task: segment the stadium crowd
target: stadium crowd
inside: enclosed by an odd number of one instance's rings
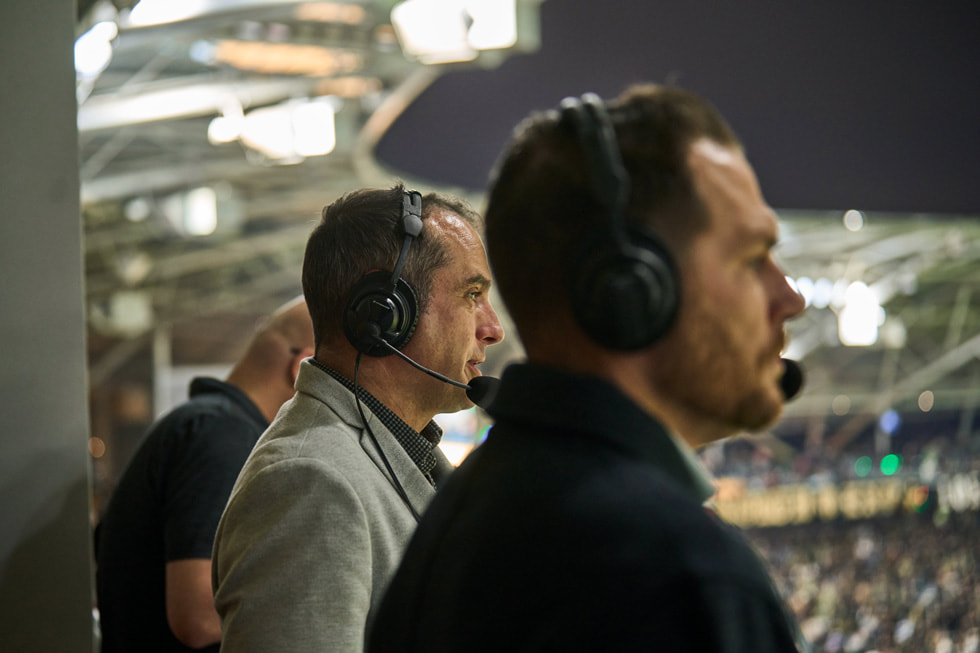
[[[866,653],[980,653],[980,587],[977,568],[980,559],[980,514],[974,496],[965,508],[949,509],[950,501],[934,501],[910,510],[908,505],[868,519],[849,520],[841,517],[828,521],[816,519],[808,523],[745,530],[771,571],[780,592],[796,615],[815,652]],[[748,490],[759,491],[797,483],[811,487],[840,486],[857,481],[884,479],[881,463],[885,454],[874,454],[873,442],[866,440],[836,454],[815,450],[786,453],[762,441],[736,439],[702,453],[702,459],[716,477],[738,479]],[[980,472],[980,454],[974,441],[932,436],[906,439],[898,450],[898,463],[887,475],[932,488],[955,476],[977,479]]]
[[[746,532],[770,568],[778,588],[796,615],[814,651],[854,653],[977,653],[980,649],[980,585],[977,572],[980,525],[977,512],[923,514],[899,512],[894,515],[859,521],[838,520],[775,528],[750,530]]]

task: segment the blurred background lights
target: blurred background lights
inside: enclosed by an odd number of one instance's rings
[[[218,144],[229,143],[237,140],[241,136],[242,128],[244,124],[244,116],[235,116],[221,115],[211,120],[209,124],[207,133],[208,139],[211,144]]]
[[[883,432],[890,434],[894,434],[899,428],[901,421],[899,414],[894,410],[887,410],[879,419],[879,426]]]
[[[927,412],[931,411],[934,405],[934,395],[932,391],[926,390],[921,393],[918,398],[918,407],[923,412]]]
[[[457,3],[439,3],[435,0],[409,0],[394,7],[391,12],[391,19],[405,52],[416,56],[425,63],[440,63],[475,59],[477,54],[467,41],[467,17],[464,9]]]
[[[391,21],[405,52],[414,56],[424,63],[433,64],[476,59],[479,51],[512,47],[517,41],[516,0],[407,0],[392,8]]]
[[[814,282],[811,302],[814,307],[819,308],[826,308],[830,303],[833,296],[834,283],[826,278],[819,278]]]
[[[913,509],[917,512],[925,512],[928,507],[931,492],[929,487],[926,485],[919,485],[911,491],[911,500]]]
[[[846,296],[850,283],[845,279],[838,279],[833,284],[830,301],[830,307],[836,310],[838,310],[844,306],[846,302]]]
[[[476,411],[474,407],[470,409],[453,413],[436,415],[434,419],[443,431],[443,436],[438,446],[453,465],[458,465],[482,439]]]
[[[88,447],[91,457],[98,459],[105,455],[107,448],[103,439],[98,437],[92,436],[88,442]]]
[[[334,126],[334,108],[330,101],[319,100],[301,103],[294,107],[291,116],[292,127],[295,140],[294,145],[296,153],[305,157],[325,155],[332,151],[336,144],[336,135]]]
[[[143,197],[135,197],[125,203],[123,208],[126,219],[132,222],[142,222],[152,215],[153,207],[150,201]]]
[[[240,139],[242,143],[273,161],[284,164],[297,163],[307,157],[328,155],[336,147],[335,103],[340,101],[332,97],[320,97],[310,100],[304,99],[288,101],[277,105],[255,109],[242,116],[240,107],[228,107],[222,115],[212,120],[208,130],[209,139],[214,144]]]
[[[801,277],[795,281],[796,289],[803,298],[806,306],[810,306],[814,297],[815,285],[813,280],[808,277]]]
[[[127,248],[121,248],[115,253],[114,262],[120,278],[127,286],[134,287],[141,283],[148,277],[154,266],[154,262],[151,256],[144,251]]]
[[[870,346],[878,341],[878,328],[883,321],[883,311],[874,292],[864,282],[856,281],[848,285],[844,297],[844,304],[838,316],[838,332],[841,343],[847,346]]]
[[[226,235],[239,232],[244,214],[244,205],[235,189],[230,184],[219,182],[206,186],[194,187],[155,199],[153,203],[153,217],[167,226],[177,235],[189,237],[209,236],[217,232]]]
[[[843,223],[846,229],[853,232],[856,232],[862,229],[864,225],[864,216],[862,212],[857,210],[847,210],[843,216]]]
[[[186,204],[183,217],[186,233],[193,236],[205,236],[214,233],[218,225],[217,206],[217,197],[214,189],[207,187],[199,187],[188,192],[185,199]]]
[[[862,478],[867,476],[871,472],[873,465],[871,458],[867,456],[862,456],[857,459],[854,464],[854,470],[856,475]]]
[[[204,40],[200,40],[192,43],[188,50],[189,57],[193,60],[206,65],[213,65],[217,63],[216,48],[215,44]]]
[[[906,346],[908,339],[908,334],[903,320],[898,316],[893,315],[882,323],[879,335],[884,346],[893,349],[901,349]]]
[[[294,145],[295,139],[288,111],[284,110],[279,106],[253,110],[248,113],[241,131],[241,141],[251,148],[274,160],[285,160],[294,159],[298,162]]]
[[[471,46],[479,50],[507,48],[513,46],[517,40],[516,7],[514,0],[470,0],[465,3],[467,14],[472,22],[468,32],[468,40]]]
[[[115,22],[109,21],[102,21],[94,25],[77,39],[74,46],[74,53],[75,69],[79,78],[94,78],[101,74],[111,61],[113,51],[111,42],[118,34],[118,28]]]
[[[835,415],[841,416],[846,414],[850,411],[851,403],[849,396],[841,394],[834,397],[831,403],[831,408]]]
[[[178,234],[186,236],[206,236],[215,232],[218,226],[218,197],[213,187],[197,187],[184,192],[176,193],[160,199],[159,204],[160,213],[174,229]]]
[[[880,470],[883,475],[887,476],[891,476],[899,472],[902,467],[902,459],[899,455],[893,454],[888,454],[881,459],[880,466]]]
[[[208,132],[209,142],[213,137],[219,142],[230,142],[239,138],[245,123],[244,109],[238,97],[231,96],[222,103],[220,116],[211,121]],[[216,129],[212,135],[212,128]]]

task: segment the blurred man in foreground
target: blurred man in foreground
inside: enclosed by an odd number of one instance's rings
[[[713,490],[691,449],[743,430],[764,427],[781,415],[784,323],[804,306],[771,256],[779,225],[733,132],[711,104],[679,88],[636,86],[608,104],[593,95],[565,100],[559,110],[535,115],[523,124],[505,152],[490,190],[486,217],[488,254],[501,294],[526,349],[529,362],[507,368],[490,413],[496,422],[485,443],[470,455],[429,506],[381,607],[370,639],[370,652],[517,651],[794,651],[805,645],[758,558],[742,536],[703,509]]]

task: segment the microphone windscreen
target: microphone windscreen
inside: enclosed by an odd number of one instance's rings
[[[477,376],[470,380],[466,393],[467,397],[476,405],[482,408],[487,408],[494,398],[497,392],[500,382],[498,378],[483,376]]]
[[[799,392],[803,385],[804,379],[804,374],[801,365],[797,362],[786,358],[782,359],[784,366],[784,371],[779,382],[782,393],[784,397],[784,401],[788,401],[794,398]]]

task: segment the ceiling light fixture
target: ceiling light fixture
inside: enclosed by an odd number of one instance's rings
[[[220,143],[238,140],[250,148],[261,153],[266,159],[282,164],[299,163],[307,157],[327,155],[336,147],[335,113],[339,108],[339,101],[332,97],[319,97],[314,99],[301,99],[289,100],[277,105],[255,109],[241,116],[240,120],[227,114],[214,118],[209,126],[209,137],[212,143]]]
[[[112,42],[118,34],[118,27],[114,21],[103,21],[95,24],[77,39],[74,46],[74,62],[77,78],[82,79],[93,79],[99,76],[110,63],[113,52]]]
[[[405,53],[427,64],[472,61],[483,50],[503,49],[513,47],[517,42],[516,0],[407,0],[392,8],[391,20]]]

